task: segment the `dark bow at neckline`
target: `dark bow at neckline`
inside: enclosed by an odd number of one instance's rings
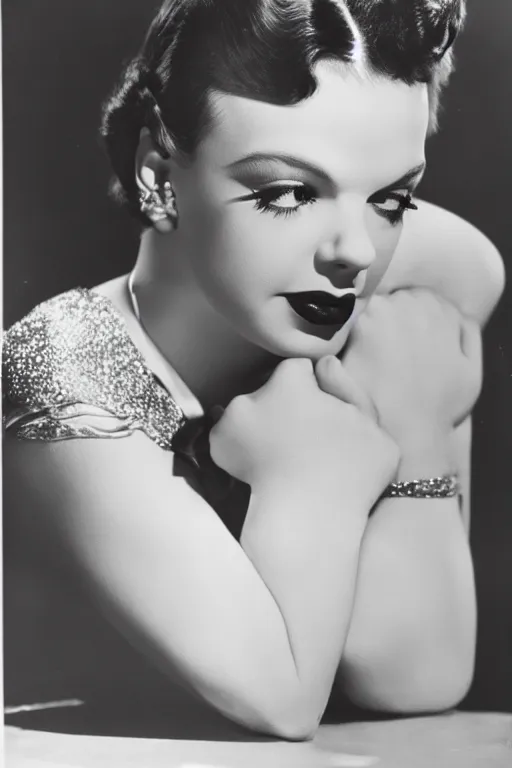
[[[215,464],[210,455],[209,434],[222,412],[221,406],[215,406],[200,418],[186,420],[172,440],[173,453],[186,464],[206,501],[210,504],[234,536],[239,540],[250,498],[250,487],[234,478]]]

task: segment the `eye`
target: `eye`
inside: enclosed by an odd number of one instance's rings
[[[402,191],[389,191],[377,193],[370,198],[369,201],[377,212],[393,224],[397,224],[402,220],[405,210],[417,210],[417,206],[413,202],[412,193],[408,190]]]
[[[244,198],[254,200],[256,209],[265,212],[272,212],[275,216],[284,215],[289,215],[297,211],[302,207],[316,201],[316,194],[314,189],[307,185],[296,182],[282,182],[263,188]]]

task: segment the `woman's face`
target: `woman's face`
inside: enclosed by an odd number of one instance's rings
[[[319,357],[341,351],[355,318],[363,310],[390,263],[402,229],[410,196],[422,173],[428,118],[427,88],[382,78],[371,79],[349,72],[343,65],[322,63],[317,66],[318,89],[311,98],[295,106],[283,107],[224,94],[212,96],[215,119],[211,130],[200,145],[192,165],[173,169],[173,180],[180,210],[179,248],[188,260],[196,283],[211,305],[245,338],[279,356]],[[337,297],[356,292],[356,306],[346,323],[338,316],[341,310],[330,310],[314,304],[318,297],[292,295],[317,290]]]

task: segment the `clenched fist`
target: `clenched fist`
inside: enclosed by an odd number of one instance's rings
[[[359,319],[343,357],[343,363],[350,376],[363,388],[376,409],[380,426],[394,439],[400,448],[409,443],[412,435],[433,433],[446,436],[471,412],[480,392],[482,377],[481,342],[480,331],[475,322],[466,319],[447,301],[425,289],[399,290],[389,296],[375,296]]]
[[[254,487],[260,484],[277,482],[294,484],[295,488],[302,483],[315,484],[320,489],[344,489],[363,497],[369,509],[392,478],[396,470],[399,454],[394,443],[364,410],[353,404],[349,389],[351,384],[339,361],[334,357],[322,359],[321,364],[325,370],[332,368],[345,383],[347,394],[346,402],[342,399],[343,385],[339,389],[337,397],[325,392],[319,387],[311,361],[304,359],[289,359],[280,363],[269,380],[255,393],[236,397],[229,405],[210,435],[211,454],[215,463],[230,474]]]

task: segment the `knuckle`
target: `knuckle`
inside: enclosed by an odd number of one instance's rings
[[[281,376],[295,376],[312,372],[313,368],[312,361],[306,358],[288,358],[280,363],[276,371]]]
[[[246,395],[237,395],[232,399],[228,405],[225,410],[224,415],[232,416],[234,412],[237,413],[244,410],[247,404],[248,399]]]
[[[246,418],[249,404],[249,397],[245,395],[238,395],[232,399],[225,409],[222,419],[214,428],[218,427],[226,429],[234,423]]]

